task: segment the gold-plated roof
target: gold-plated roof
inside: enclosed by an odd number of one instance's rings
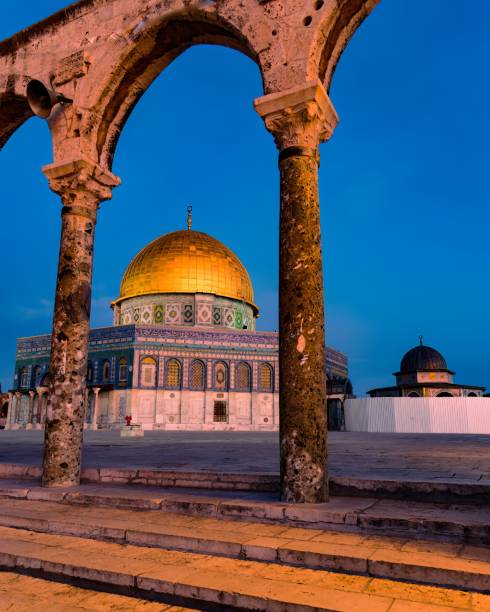
[[[135,256],[124,273],[120,288],[120,297],[115,303],[136,296],[165,293],[208,293],[243,301],[253,306],[257,310],[253,302],[253,288],[247,271],[236,255],[222,243],[207,234],[192,230],[182,230],[160,236],[145,247]]]

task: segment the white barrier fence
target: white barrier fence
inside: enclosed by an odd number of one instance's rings
[[[490,398],[460,397],[447,398],[443,397],[435,398],[367,398],[346,400],[344,406],[346,431],[383,432],[416,433],[457,433],[490,434]]]

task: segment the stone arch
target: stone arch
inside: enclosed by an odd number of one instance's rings
[[[364,20],[371,12],[380,0],[340,0],[333,11],[325,11],[325,16],[321,19],[313,37],[308,60],[307,73],[313,78],[318,77],[324,85],[325,89],[329,91],[333,75],[342,53],[355,32]],[[320,0],[315,6],[321,5],[320,10],[327,3]]]
[[[174,12],[169,16],[161,17],[146,25],[127,45],[127,40],[116,39],[107,46],[105,54],[84,85],[93,90],[93,84],[99,82],[103,84],[91,95],[97,95],[88,105],[91,109],[82,123],[81,134],[86,140],[82,147],[89,146],[85,153],[105,168],[110,169],[121,131],[136,104],[152,83],[165,69],[170,63],[190,47],[200,44],[212,44],[225,46],[243,53],[255,62],[263,77],[258,55],[251,43],[233,24],[214,13],[195,9],[191,12]],[[113,67],[109,75],[105,72],[108,64]],[[126,44],[126,48],[121,53],[121,44]]]
[[[33,115],[31,110],[27,103],[26,97],[17,93],[8,91],[3,93],[0,92],[0,150],[4,146],[9,139],[19,127]]]

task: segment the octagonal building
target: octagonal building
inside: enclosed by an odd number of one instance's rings
[[[143,248],[130,262],[122,278],[119,297],[113,301],[114,326],[91,330],[87,373],[88,403],[85,426],[93,429],[120,428],[128,414],[145,429],[169,429],[198,430],[207,429],[272,430],[278,428],[279,412],[278,333],[255,330],[259,310],[254,301],[254,291],[248,272],[238,257],[224,244],[207,234],[191,229],[189,218],[188,229],[162,235]],[[50,335],[18,339],[12,399],[6,426],[12,428],[40,428],[45,418]],[[347,379],[347,359],[343,353],[327,348],[326,375],[332,380]]]

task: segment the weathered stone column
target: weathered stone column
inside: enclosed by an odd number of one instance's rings
[[[281,497],[284,502],[322,503],[328,500],[327,444],[323,277],[318,192],[318,145],[331,136],[338,120],[336,113],[321,83],[315,80],[301,87],[259,98],[255,102],[256,109],[273,135],[279,150],[280,188],[279,348],[280,406]]]
[[[49,181],[50,188],[61,196],[63,205],[62,214],[62,224],[51,348],[42,482],[43,486],[71,486],[79,484],[84,414],[91,294],[94,238],[97,210],[100,202],[111,198],[112,188],[120,183],[117,177],[88,160],[81,159],[71,162],[46,166],[43,170]]]
[[[94,387],[93,386],[92,390],[95,396],[93,411],[92,417],[91,428],[93,430],[97,430],[98,426],[99,410],[99,402],[98,398],[100,390],[100,388]]]

